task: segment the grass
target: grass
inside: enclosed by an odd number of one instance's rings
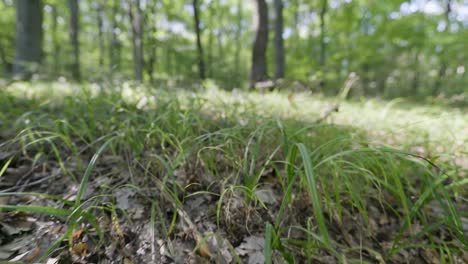
[[[0,195],[7,196],[28,195],[29,191],[42,192],[42,201],[52,200],[54,205],[2,204],[1,209],[64,217],[69,230],[44,254],[61,255],[59,245],[66,240],[72,253],[74,245],[73,231],[83,228],[99,242],[94,243],[97,251],[112,238],[111,233],[131,224],[112,192],[129,185],[145,201],[129,200],[145,207],[152,237],[152,259],[156,259],[156,239],[164,240],[172,256],[176,250],[172,244],[182,229],[178,219],[190,222],[188,202],[198,197],[211,197],[204,207],[207,211],[203,221],[215,223],[216,232],[231,242],[230,253],[246,237],[256,233],[265,237],[265,260],[270,264],[277,251],[287,262],[327,262],[326,256],[342,263],[398,262],[403,258],[417,258],[426,253],[443,263],[458,263],[467,247],[466,227],[466,184],[468,125],[467,110],[434,106],[408,106],[400,101],[384,102],[376,99],[350,102],[308,94],[227,92],[212,87],[192,90],[163,90],[125,84],[118,88],[94,84],[77,85],[54,83],[18,84],[1,92],[0,113],[0,163],[0,177],[8,177],[8,170],[27,165],[48,172],[60,168],[60,182],[79,185],[73,202],[61,199],[69,191],[52,186],[36,185]],[[331,116],[326,123],[315,123],[320,114],[331,103],[340,103],[340,112]],[[209,236],[202,238],[194,235],[200,255],[208,255],[209,249],[204,246]],[[271,190],[274,199],[262,199],[261,191]],[[110,214],[112,219],[106,227],[104,219]],[[86,190],[94,190],[90,197],[85,197]],[[100,179],[111,183],[102,185]]]

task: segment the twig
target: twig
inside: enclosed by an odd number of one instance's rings
[[[315,121],[315,123],[319,123],[323,121],[332,114],[339,111],[339,104],[334,104],[333,106],[328,108],[325,112],[321,114],[319,118]]]
[[[15,191],[17,190],[22,191],[26,188],[40,184],[46,181],[56,177],[61,174],[61,169],[58,169],[58,170],[45,177],[38,180],[20,185],[14,186],[0,191],[0,193]]]
[[[209,248],[209,247],[206,241],[204,241],[202,234],[198,230],[196,226],[191,220],[187,213],[182,209],[179,207],[177,210],[178,214],[184,221],[189,227],[189,228],[192,232],[192,236],[198,246],[198,250],[201,256],[204,257],[212,258],[213,255]]]

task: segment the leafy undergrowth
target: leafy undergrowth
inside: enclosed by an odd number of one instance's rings
[[[127,86],[111,89],[94,85],[73,86],[62,84],[39,84],[35,87],[19,84],[0,93],[0,259],[23,262],[72,263],[406,263],[464,263],[468,261],[466,235],[468,227],[466,211],[467,121],[462,110],[421,108],[404,109],[391,102],[341,103],[339,112],[318,123],[321,113],[326,112],[327,100],[313,98],[307,94],[226,92],[210,89],[193,92],[185,90],[156,90]]]

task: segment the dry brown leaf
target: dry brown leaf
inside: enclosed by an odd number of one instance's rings
[[[77,230],[74,231],[72,236],[73,240],[73,241],[77,241],[81,238],[84,231],[81,229]]]
[[[26,261],[28,262],[32,262],[38,255],[40,251],[40,249],[37,245],[30,254],[26,257]]]
[[[204,242],[201,242],[199,245],[198,249],[199,255],[203,257],[210,258],[212,257],[212,254],[209,248],[208,243]]]
[[[4,196],[0,197],[0,205],[7,205],[11,197],[9,196]]]
[[[73,246],[73,253],[74,253],[79,256],[82,257],[86,256],[88,249],[88,247],[86,243],[80,242]]]
[[[134,263],[130,258],[126,257],[123,259],[123,264],[133,264]]]

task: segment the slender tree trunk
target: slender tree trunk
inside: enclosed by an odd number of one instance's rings
[[[208,11],[208,18],[209,32],[208,41],[207,62],[207,75],[209,78],[213,78],[213,65],[214,67],[213,53],[214,47],[213,49],[214,35],[214,30],[215,26],[213,22],[213,20],[216,8],[214,5],[216,0],[212,0],[209,4]]]
[[[60,60],[61,50],[58,38],[58,30],[57,32],[58,25],[58,21],[57,23],[58,16],[57,7],[56,5],[52,5],[52,24],[51,28],[53,51],[53,57],[54,73],[60,73]]]
[[[432,92],[432,93],[435,97],[441,89],[442,87],[443,89],[442,84],[446,75],[447,67],[447,61],[445,58],[445,50],[449,47],[445,46],[440,54],[440,63],[441,63],[440,67],[438,71],[438,76],[436,81],[435,82]],[[452,0],[447,0],[446,5],[445,15],[446,27],[444,31],[445,33],[449,32],[450,28],[450,16],[452,9]]]
[[[69,7],[70,11],[70,26],[69,24],[70,30],[69,29],[70,36],[70,40],[73,51],[72,50],[73,56],[73,60],[71,69],[72,73],[72,77],[79,82],[81,78],[80,67],[80,56],[79,33],[79,5],[78,0],[68,0]]]
[[[154,80],[154,70],[156,62],[157,56],[157,51],[156,49],[157,45],[156,30],[157,32],[156,17],[156,3],[149,3],[149,12],[148,16],[152,16],[152,20],[148,18],[150,38],[149,36],[150,43],[149,46],[149,55],[147,63],[147,73],[149,76],[151,82],[155,81]]]
[[[275,21],[275,36],[274,40],[275,52],[275,79],[279,79],[284,78],[285,72],[285,56],[283,34],[283,4],[282,0],[274,0],[275,8],[275,12],[276,16]]]
[[[235,59],[235,73],[236,79],[240,80],[241,70],[240,72],[241,58],[240,58],[242,47],[242,32],[243,26],[242,28],[243,14],[243,1],[245,0],[238,0],[237,3],[237,26],[235,40],[236,38]]]
[[[35,71],[41,62],[43,54],[42,45],[43,34],[42,27],[43,18],[42,5],[42,0],[15,0],[16,8],[16,21],[15,60],[13,70],[14,74],[22,78],[29,78],[31,74]],[[36,69],[32,68],[35,64]]]
[[[417,92],[420,84],[420,80],[419,63],[419,59],[420,53],[419,49],[416,49],[414,53],[413,70],[413,76],[411,85],[413,94]]]
[[[219,64],[224,66],[224,62],[223,62],[226,56],[225,52],[224,54],[223,37],[224,29],[220,27],[217,33],[217,58],[215,59],[219,60]],[[221,19],[220,17],[219,19]]]
[[[327,12],[328,6],[328,0],[322,0],[322,5],[320,13],[320,53],[319,62],[321,69],[322,73],[325,73],[326,67],[326,56],[325,29],[325,17]],[[322,80],[320,82],[320,88],[324,88],[325,84],[324,76],[322,76]]]
[[[132,32],[133,55],[134,67],[134,71],[135,79],[140,82],[143,81],[143,68],[144,62],[143,51],[143,47],[142,16],[142,11],[140,5],[140,0],[127,0],[127,12],[129,16],[131,24]]]
[[[3,67],[3,71],[6,75],[9,71],[8,66],[8,63],[5,50],[2,42],[0,40],[0,65],[4,66]]]
[[[224,50],[223,39],[223,34],[225,37],[226,30],[223,25],[223,19],[225,19],[224,14],[221,12],[217,12],[217,16],[214,21],[218,21],[219,25],[216,36],[217,42],[217,54],[216,58],[217,64],[215,65],[225,65],[225,60],[228,56],[226,54]],[[222,5],[221,7],[222,1],[220,0],[216,0],[217,4],[217,9],[221,11]]]
[[[328,0],[322,0],[322,6],[320,14],[320,55],[319,62],[321,67],[325,67],[326,59],[325,55],[326,51],[325,34],[325,18],[327,11]]]
[[[198,63],[199,77],[201,80],[205,79],[205,67],[203,55],[203,48],[201,42],[201,38],[200,19],[198,7],[198,0],[193,0],[193,5],[195,28],[196,35],[197,53],[198,59],[197,57]]]
[[[118,0],[114,0],[112,8],[111,23],[109,55],[109,60],[110,70],[111,74],[114,70],[119,70],[120,68],[120,46],[121,46],[120,42],[118,38],[118,34],[119,26],[117,21],[116,18],[119,12],[120,8],[120,1]]]
[[[265,0],[256,0],[256,12],[258,12],[254,15],[255,21],[256,30],[256,35],[253,47],[252,54],[252,65],[250,83],[250,87],[251,89],[255,87],[255,83],[263,80],[267,79],[267,68],[266,53],[268,42],[268,9],[267,4]]]
[[[104,5],[102,1],[103,0],[98,0],[97,3],[97,10],[96,8],[97,14],[98,31],[99,51],[99,65],[100,67],[104,66],[104,52],[105,54],[104,48],[105,50],[104,43],[104,15]]]

